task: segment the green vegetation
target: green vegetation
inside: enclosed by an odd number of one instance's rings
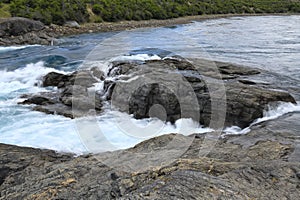
[[[10,11],[12,16],[16,16],[29,18],[42,21],[43,23],[48,24],[53,23],[61,25],[65,23],[66,21],[71,20],[75,20],[80,23],[87,22],[89,17],[86,7],[86,2],[83,0],[10,0]]]
[[[21,16],[39,20],[47,24],[51,23],[62,24],[66,21],[71,20],[75,20],[81,23],[91,21],[101,22],[102,21],[107,21],[112,22],[122,20],[136,20],[159,19],[166,19],[184,16],[208,14],[221,14],[234,13],[238,14],[247,13],[300,13],[300,0],[0,0],[0,2],[5,3],[10,5],[10,12],[12,16]]]
[[[6,18],[11,17],[10,12],[10,5],[6,3],[0,3],[0,18]]]

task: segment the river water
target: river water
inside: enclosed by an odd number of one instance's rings
[[[48,115],[30,110],[30,106],[21,106],[17,104],[22,94],[33,93],[50,90],[55,90],[55,88],[39,88],[40,78],[49,72],[54,71],[65,73],[73,71],[80,67],[91,65],[101,66],[107,70],[106,62],[118,56],[127,55],[122,59],[154,59],[158,56],[165,57],[175,54],[185,57],[191,57],[211,59],[241,64],[251,67],[255,67],[280,74],[283,80],[287,80],[291,87],[300,87],[300,16],[256,16],[254,17],[236,17],[195,22],[188,24],[169,27],[139,29],[132,31],[91,34],[87,34],[60,39],[54,46],[42,46],[38,45],[13,47],[0,47],[0,143],[51,149],[79,154],[89,152],[78,133],[78,128],[76,120],[68,119],[60,116]],[[115,119],[114,113],[108,111],[102,116],[96,119],[104,137],[117,149],[130,147],[148,138],[133,137],[123,131],[116,125],[116,121],[121,120],[130,116],[118,113],[123,117]],[[183,134],[196,132],[200,133],[209,131],[209,128],[204,128],[188,119],[178,120],[175,125],[161,123],[157,130],[153,130],[151,137],[168,133],[180,132],[180,124],[184,121],[192,128]],[[299,112],[300,107],[291,105],[285,105],[272,112],[269,112],[265,119],[271,119],[287,112]],[[137,126],[146,127],[151,123],[151,119],[135,120],[130,118]],[[299,102],[299,94],[293,93],[292,94]]]

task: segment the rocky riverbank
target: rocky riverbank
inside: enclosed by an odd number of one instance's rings
[[[120,31],[146,27],[155,27],[170,26],[189,23],[193,21],[222,18],[226,17],[241,16],[257,16],[260,14],[247,14],[243,15],[229,14],[220,15],[208,15],[192,16],[172,19],[164,20],[155,20],[133,21],[125,21],[109,23],[110,22],[96,23],[90,23],[79,25],[75,22],[70,22],[63,26],[54,25],[46,26],[38,22],[31,20],[17,17],[15,18],[0,19],[0,46],[24,45],[33,44],[51,45],[56,43],[57,39],[63,36],[78,35],[76,34],[90,33],[103,32]],[[39,29],[34,28],[38,23]]]

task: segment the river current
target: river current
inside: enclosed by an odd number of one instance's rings
[[[48,115],[30,110],[30,106],[23,106],[16,104],[21,101],[20,96],[24,94],[33,93],[56,89],[38,87],[42,76],[52,71],[64,73],[70,72],[87,65],[101,65],[103,70],[107,69],[106,62],[119,56],[126,55],[123,59],[136,59],[140,60],[155,59],[159,56],[170,56],[174,54],[186,57],[196,57],[235,63],[258,68],[279,74],[285,80],[289,80],[288,84],[294,87],[300,87],[300,16],[256,16],[254,17],[235,17],[194,22],[188,24],[168,27],[138,29],[131,31],[91,34],[87,34],[59,39],[54,46],[42,46],[38,45],[24,46],[0,47],[0,143],[14,144],[24,146],[53,149],[59,151],[81,154],[89,151],[79,135],[77,121],[54,115]],[[138,138],[125,133],[116,125],[116,121],[131,117],[127,115],[119,113],[122,117],[116,118],[113,112],[108,111],[103,116],[96,118],[104,137],[117,149],[130,147],[148,138]],[[211,130],[187,119],[177,120],[175,125],[161,122],[157,130],[153,130],[153,137],[162,134],[180,132],[180,124],[184,122],[190,124],[191,129],[182,134],[199,133],[210,131]],[[274,118],[288,112],[300,112],[300,107],[292,105],[284,105],[266,114],[265,118],[260,120],[266,120]],[[130,118],[136,126],[147,127],[152,119],[137,120]],[[299,101],[299,94],[293,94],[297,101]],[[231,133],[238,129],[230,129]]]

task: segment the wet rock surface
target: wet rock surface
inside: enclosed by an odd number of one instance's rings
[[[265,122],[254,126],[249,134],[237,136],[228,136],[216,139],[205,155],[200,156],[207,146],[209,135],[193,135],[188,137],[173,134],[157,137],[141,143],[134,147],[127,150],[75,157],[71,155],[56,153],[52,151],[18,147],[0,144],[0,199],[228,199],[297,199],[300,195],[299,191],[300,183],[299,175],[300,171],[299,148],[299,112],[283,116],[277,120]],[[181,155],[169,161],[170,152],[179,150],[170,144],[176,140],[181,143],[188,140],[191,142],[186,151],[182,151]],[[149,164],[149,157],[157,158]],[[133,167],[129,172],[126,167]],[[158,158],[155,153],[159,153]]]

